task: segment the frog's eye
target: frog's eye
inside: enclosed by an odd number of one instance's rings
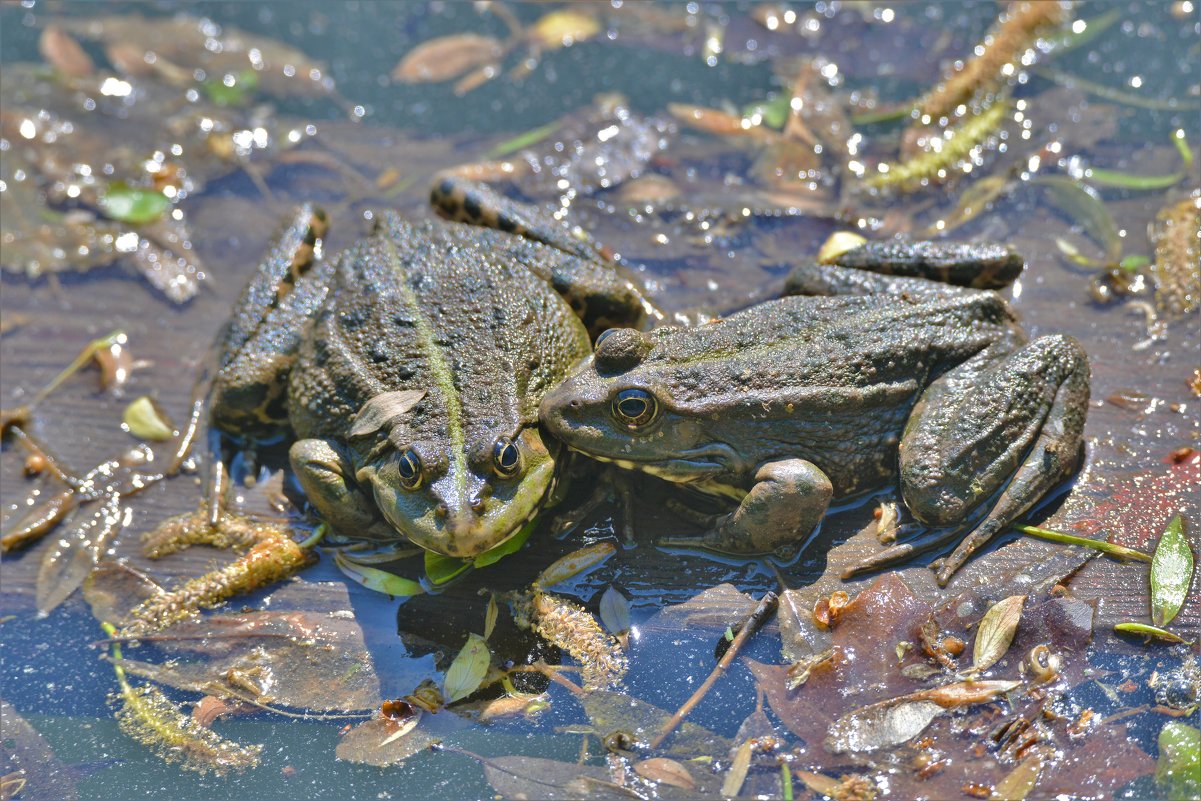
[[[614,328],[610,328],[603,331],[597,338],[595,342],[595,346],[598,347],[612,334],[619,330]]]
[[[401,484],[408,490],[414,490],[419,487],[422,479],[422,464],[420,458],[414,449],[409,448],[400,455],[397,466]]]
[[[516,445],[506,437],[501,437],[496,440],[493,449],[493,461],[495,472],[501,477],[510,477],[518,472],[520,465],[520,452]]]
[[[654,420],[658,411],[658,405],[655,397],[643,389],[627,389],[618,393],[614,398],[612,404],[612,411],[615,418],[621,423],[631,428],[635,428],[645,426]]]

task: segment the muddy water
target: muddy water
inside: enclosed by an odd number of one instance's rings
[[[125,263],[36,281],[4,273],[0,312],[17,325],[0,339],[0,406],[22,404],[95,337],[121,328],[140,363],[119,399],[97,390],[95,372],[83,372],[39,406],[31,429],[71,465],[82,470],[135,444],[118,426],[127,400],[148,393],[180,420],[205,350],[279,222],[296,203],[314,198],[332,210],[334,252],[367,229],[366,211],[386,205],[424,217],[424,184],[436,169],[479,159],[498,142],[588,105],[599,92],[621,91],[638,114],[661,114],[669,102],[740,108],[782,88],[771,67],[790,57],[823,57],[839,66],[839,89],[876,92],[887,102],[916,96],[937,81],[941,65],[968,51],[989,26],[996,5],[897,8],[885,23],[880,4],[819,4],[813,30],[768,32],[741,6],[710,6],[663,21],[613,18],[609,36],[548,53],[524,81],[502,77],[458,98],[444,85],[401,85],[385,77],[411,44],[467,30],[505,36],[504,22],[463,5],[351,4],[246,5],[204,4],[189,11],[287,42],[328,63],[344,102],[279,100],[278,113],[318,128],[306,151],[327,153],[371,182],[392,167],[408,186],[386,198],[319,164],[269,164],[264,174],[269,197],[242,170],[226,171],[185,203],[196,253],[212,275],[201,294],[181,308],[153,293]],[[1075,482],[1032,518],[1047,527],[1110,535],[1129,547],[1151,548],[1171,513],[1185,512],[1195,550],[1201,501],[1196,463],[1168,496],[1158,483],[1177,448],[1201,447],[1201,401],[1185,383],[1201,362],[1201,322],[1194,313],[1151,340],[1138,300],[1102,306],[1089,299],[1089,272],[1065,263],[1055,238],[1066,238],[1094,257],[1097,244],[1033,182],[1021,182],[955,235],[1009,241],[1028,258],[1028,271],[1008,295],[1030,334],[1067,333],[1083,343],[1093,367],[1087,465]],[[163,764],[118,731],[104,697],[114,688],[111,669],[97,660],[99,631],[78,595],[43,621],[34,617],[33,586],[48,541],[0,563],[0,666],[4,698],[41,733],[57,760],[48,780],[56,797],[303,797],[334,792],[350,797],[491,796],[478,763],[462,753],[424,753],[385,771],[333,760],[341,722],[240,717],[220,725],[225,737],[266,744],[261,767],[233,779],[200,778]],[[327,558],[301,578],[322,605],[354,611],[386,698],[401,696],[436,673],[433,653],[453,654],[468,632],[482,630],[485,604],[477,590],[523,587],[552,559],[598,540],[621,544],[614,559],[558,590],[594,609],[603,590],[616,585],[632,602],[635,627],[627,692],[668,711],[680,705],[711,670],[713,641],[737,613],[737,604],[686,624],[660,610],[725,581],[756,597],[779,584],[773,568],[656,550],[652,540],[683,528],[663,512],[659,490],[645,483],[635,498],[636,544],[620,543],[612,522],[617,508],[604,505],[564,540],[540,531],[528,550],[439,594],[400,604],[346,581]],[[773,294],[792,262],[811,254],[833,228],[862,217],[886,220],[881,232],[917,232],[948,209],[938,192],[847,208],[825,189],[794,203],[739,203],[710,212],[754,185],[755,149],[684,129],[652,169],[687,188],[686,196],[643,214],[615,188],[577,200],[571,214],[645,276],[669,308],[729,308]],[[1017,95],[1029,98],[1033,130],[1062,145],[1038,169],[1063,174],[1085,163],[1141,175],[1164,175],[1180,168],[1169,137],[1182,128],[1193,145],[1201,141],[1196,110],[1144,108],[1033,78]],[[1115,10],[1120,18],[1099,37],[1051,62],[1051,66],[1162,105],[1172,97],[1197,105],[1198,17],[1177,5],[1092,5],[1085,18]],[[1076,597],[1097,603],[1095,665],[1140,678],[1183,657],[1184,650],[1117,640],[1107,633],[1115,622],[1147,619],[1146,570],[1096,558],[1071,581]],[[443,713],[432,728],[456,749],[486,756],[531,755],[572,762],[580,756],[581,736],[560,731],[583,720],[568,691],[551,686],[551,709],[533,722],[520,717],[485,729]],[[226,557],[199,549],[155,564],[140,557],[137,537],[168,515],[193,510],[201,494],[196,477],[186,475],[139,495],[115,553],[167,583],[202,572]],[[778,568],[788,587],[803,588],[871,544],[853,536],[871,520],[872,502],[832,513],[798,561]],[[1103,190],[1126,255],[1152,255],[1148,226],[1165,202],[1199,186],[1197,166],[1172,190]],[[689,719],[730,738],[755,707],[754,679],[738,664]],[[0,7],[0,61],[37,61],[36,37],[59,9]],[[1006,540],[968,566],[952,589],[989,577],[1060,547]],[[21,448],[6,443],[0,462],[3,513],[9,519],[42,484],[24,479]],[[744,653],[761,663],[780,663],[781,632],[773,624]],[[246,510],[267,514],[279,474],[240,494]],[[1193,594],[1172,628],[1194,640],[1201,629],[1201,606]],[[928,601],[941,597],[923,564],[928,558],[903,571],[917,594]],[[1131,737],[1151,755],[1162,718],[1136,718]],[[535,645],[505,622],[495,636],[516,659]],[[984,172],[1033,156],[1015,140],[1010,153],[984,158]],[[723,52],[707,66],[705,36],[724,30]],[[528,24],[544,13],[533,5],[515,11]],[[270,609],[270,589],[245,603]],[[347,122],[344,107],[363,111],[363,122]],[[1150,700],[1143,688],[1127,704]]]

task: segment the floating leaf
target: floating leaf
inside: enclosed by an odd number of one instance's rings
[[[486,674],[491,660],[491,653],[485,640],[477,634],[469,634],[467,641],[448,669],[444,681],[444,689],[448,704],[474,693],[478,689]]]
[[[685,766],[679,762],[666,758],[651,758],[635,763],[634,770],[638,775],[648,780],[677,787],[689,791],[695,791],[697,786],[695,781]]]
[[[502,158],[534,145],[556,132],[563,124],[561,120],[555,120],[548,123],[513,137],[497,145],[486,154],[486,158],[491,159]]]
[[[479,568],[486,567],[519,550],[529,538],[537,522],[536,519],[527,524],[513,536],[499,545],[475,557],[471,562],[474,567]]]
[[[1121,239],[1112,216],[1099,197],[1078,181],[1064,175],[1045,175],[1033,178],[1033,183],[1047,187],[1053,206],[1065,214],[1102,248],[1108,261],[1113,262],[1118,260],[1121,250]]]
[[[154,441],[168,441],[175,435],[174,424],[149,396],[141,396],[126,406],[123,415],[123,421],[127,431],[140,439]]]
[[[235,74],[227,74],[222,76],[209,78],[203,84],[204,91],[209,100],[218,106],[226,107],[245,105],[258,87],[258,77],[256,71],[247,69]]]
[[[992,606],[981,619],[973,647],[973,667],[981,671],[987,670],[1003,656],[1011,644],[1018,626],[1026,595],[1017,595],[1008,597]]]
[[[1177,721],[1168,721],[1162,728],[1158,738],[1159,754],[1154,780],[1164,791],[1169,801],[1191,801],[1201,797],[1201,730]]]
[[[571,8],[547,13],[531,26],[530,32],[534,39],[545,47],[552,48],[566,46],[592,38],[601,30],[600,22],[593,16]]]
[[[485,640],[489,639],[495,628],[499,612],[495,594],[490,594],[486,610],[485,624],[483,636]]]
[[[943,225],[936,230],[932,229],[926,232],[930,235],[949,232],[970,221],[980,214],[987,206],[1005,193],[1010,188],[1010,178],[1006,175],[992,175],[976,181],[961,193],[956,206],[943,221]]]
[[[100,198],[98,202],[101,209],[108,218],[116,221],[134,224],[144,224],[160,219],[171,205],[171,200],[161,192],[151,189],[135,187],[119,182],[114,182]]]
[[[1185,177],[1185,173],[1181,172],[1158,176],[1138,175],[1100,168],[1090,168],[1086,174],[1086,179],[1093,185],[1134,190],[1160,190],[1172,187],[1181,181]]]
[[[609,632],[615,635],[620,635],[629,631],[631,623],[629,602],[621,592],[611,584],[602,595],[599,605],[599,614],[602,623]]]
[[[774,129],[779,130],[783,128],[792,112],[791,106],[792,98],[788,93],[781,93],[768,100],[751,104],[745,107],[742,112],[744,118],[754,121],[757,116],[762,124]]]
[[[127,520],[121,506],[121,495],[111,492],[97,511],[81,525],[57,541],[57,546],[46,551],[39,569],[36,588],[36,604],[39,616],[45,616],[65,600],[84,583]]]
[[[914,693],[869,705],[853,711],[836,720],[830,728],[826,741],[827,750],[837,753],[872,751],[901,744],[908,741],[921,732],[937,717],[947,710],[988,701],[1019,686],[1018,681],[978,681],[956,683]]]
[[[382,718],[370,720],[356,726],[341,737],[335,751],[337,758],[345,761],[382,767],[394,765],[428,748],[439,740],[417,725],[422,713],[418,712],[412,716],[401,720]]]
[[[610,542],[600,542],[573,552],[557,560],[540,573],[533,583],[535,587],[545,588],[564,581],[604,562],[616,552],[616,547]]]
[[[1174,619],[1182,607],[1190,587],[1194,568],[1194,558],[1184,533],[1184,519],[1180,513],[1171,519],[1160,538],[1154,553],[1150,570],[1151,601],[1152,619],[1156,626],[1166,626]]]
[[[1137,622],[1126,622],[1113,625],[1116,632],[1145,635],[1149,637],[1156,638],[1169,642],[1192,645],[1192,641],[1186,640],[1174,633],[1165,629]]]
[[[56,25],[51,24],[45,27],[39,39],[38,48],[41,55],[59,74],[75,78],[82,78],[92,75],[95,70],[93,61],[74,38]]]
[[[740,744],[727,772],[721,788],[721,796],[725,798],[734,798],[739,795],[748,773],[753,752],[753,742],[750,738]]]
[[[343,574],[365,587],[374,591],[397,597],[408,597],[424,593],[424,588],[417,582],[382,570],[358,563],[351,556],[337,550],[334,554],[334,562]]]
[[[465,571],[471,566],[471,561],[447,556],[427,550],[424,554],[424,567],[427,578],[435,585],[444,584]]]
[[[611,782],[608,768],[525,756],[489,757],[483,760],[484,775],[498,796],[508,799],[539,799],[543,801],[587,801],[591,799],[640,798],[630,791]]]
[[[750,134],[758,136],[770,135],[774,132],[763,130],[747,118],[718,109],[678,103],[669,103],[667,107],[668,112],[677,119],[699,130],[719,135],[745,135]]]
[[[475,34],[456,34],[434,39],[423,43],[412,50],[401,60],[392,73],[393,80],[410,83],[447,81],[474,69],[496,62],[504,55],[505,49],[501,42],[494,38]]]
[[[1000,801],[1024,801],[1037,782],[1043,765],[1043,759],[1036,754],[1025,759],[995,785],[991,798]]]

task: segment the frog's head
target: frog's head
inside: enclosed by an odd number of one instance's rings
[[[738,456],[713,433],[710,417],[703,409],[686,408],[672,399],[676,368],[657,351],[656,345],[663,328],[646,334],[633,329],[611,329],[598,338],[594,355],[583,363],[564,382],[543,397],[539,416],[548,433],[564,444],[591,457],[629,469],[639,469],[670,481],[685,483],[705,479],[733,469]],[[696,374],[695,364],[686,369]]]
[[[470,558],[496,547],[515,534],[538,513],[552,487],[555,476],[555,447],[548,448],[536,426],[525,426],[507,431],[484,427],[468,434],[459,425],[425,425],[418,403],[423,393],[386,393],[405,396],[405,403],[371,400],[359,414],[351,431],[352,439],[370,438],[374,443],[356,472],[356,481],[370,488],[382,516],[405,538],[427,550],[451,557]]]

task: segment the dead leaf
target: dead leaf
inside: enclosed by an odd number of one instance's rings
[[[695,790],[697,786],[695,781],[685,766],[679,762],[666,758],[652,758],[635,763],[634,769],[637,774],[648,780],[674,786],[686,790]]]
[[[445,36],[430,40],[419,45],[408,53],[393,70],[391,77],[395,80],[408,83],[439,82],[450,80],[471,70],[496,62],[504,56],[505,48],[500,41],[492,37],[469,33]]]

